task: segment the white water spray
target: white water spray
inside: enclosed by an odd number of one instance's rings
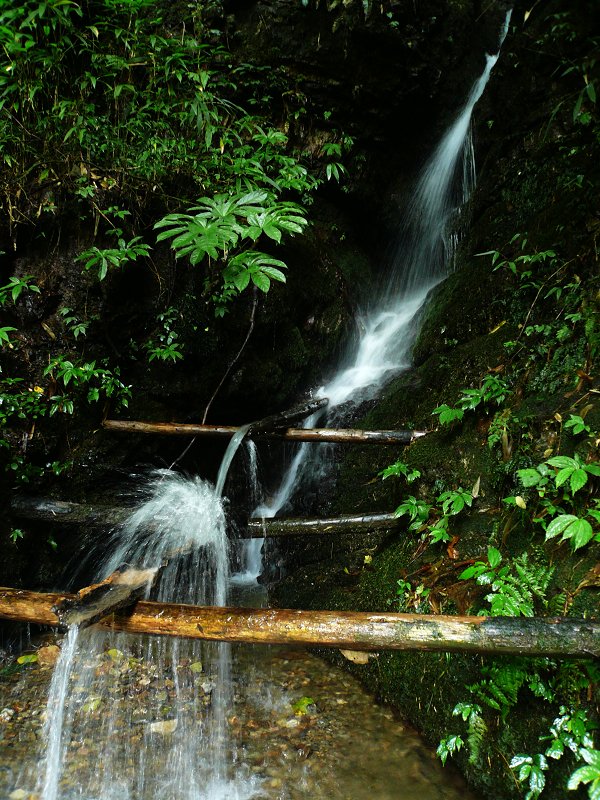
[[[42,800],[147,800],[156,796],[181,800],[246,800],[256,795],[258,784],[237,761],[236,748],[230,736],[227,716],[233,705],[229,644],[180,640],[169,637],[145,637],[114,633],[97,626],[79,632],[70,630],[53,677],[46,734],[48,743],[45,768],[36,789]],[[124,565],[157,566],[168,562],[153,593],[161,601],[225,606],[227,598],[229,559],[223,504],[212,485],[197,478],[189,479],[167,471],[158,471],[146,487],[139,506],[124,525],[116,531],[109,547],[110,555],[98,570],[98,581]],[[96,765],[94,769],[80,768],[78,753],[82,742]]]

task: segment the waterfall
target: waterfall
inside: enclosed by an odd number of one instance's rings
[[[153,796],[182,800],[246,800],[261,794],[260,783],[240,761],[229,731],[227,715],[233,706],[233,688],[230,673],[230,645],[118,634],[97,626],[83,631],[70,630],[53,676],[45,732],[47,748],[35,793],[43,800],[136,800]],[[430,290],[445,277],[452,261],[454,239],[450,230],[457,211],[470,193],[474,179],[470,123],[473,110],[484,89],[497,56],[488,56],[483,74],[476,80],[465,104],[422,171],[405,218],[387,290],[375,310],[360,318],[360,341],[343,368],[318,390],[318,395],[329,397],[331,414],[341,416],[341,407],[374,397],[389,379],[408,366],[420,311]],[[226,452],[215,488],[201,479],[185,479],[169,471],[159,471],[147,485],[137,509],[106,545],[110,555],[98,569],[98,582],[123,565],[156,566],[167,563],[153,594],[159,601],[225,606],[230,583],[228,542],[221,496],[230,462],[248,430],[239,430]],[[287,505],[307,469],[316,474],[322,468],[308,458],[310,445],[300,446],[273,498],[257,505],[254,516],[272,518]],[[255,582],[259,570],[261,539],[245,547],[241,582]],[[251,449],[251,462],[256,470],[256,451]],[[316,415],[304,423],[309,427],[317,421]]]
[[[358,318],[360,335],[357,343],[337,373],[316,392],[316,397],[328,397],[327,417],[329,421],[343,422],[357,404],[376,397],[384,385],[410,366],[411,350],[417,334],[420,313],[431,290],[447,276],[452,266],[457,237],[454,231],[456,216],[470,196],[475,184],[475,166],[471,130],[471,122],[473,111],[484,90],[500,52],[486,55],[484,69],[473,85],[464,104],[421,171],[411,200],[404,214],[388,280],[374,309]],[[323,477],[327,469],[325,462],[331,447],[303,444],[296,453],[271,503],[259,506],[253,516],[273,517],[288,504],[307,473],[313,481]],[[499,47],[507,34],[510,16],[508,12],[500,37]],[[309,423],[315,424],[316,416]]]

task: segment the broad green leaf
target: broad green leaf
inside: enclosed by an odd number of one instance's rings
[[[269,277],[262,272],[254,272],[251,277],[254,284],[262,291],[266,293],[269,291],[270,285],[270,281]]]
[[[557,488],[563,485],[570,477],[576,469],[572,467],[566,467],[559,470],[555,478],[555,483]]]
[[[502,556],[500,552],[497,548],[489,546],[487,555],[490,567],[494,568],[498,566],[502,560]]]
[[[573,495],[587,483],[587,472],[583,469],[577,469],[571,474],[570,481],[570,485]]]
[[[541,481],[542,477],[538,471],[534,469],[522,469],[517,471],[518,477],[524,487],[528,488],[536,485]]]
[[[561,534],[571,525],[579,519],[577,516],[568,514],[569,515],[561,515],[553,519],[549,524],[546,531],[546,540],[553,538]]]
[[[286,281],[286,276],[279,270],[273,267],[263,266],[262,268],[262,272],[274,280],[285,283]]]
[[[578,468],[578,463],[572,458],[564,456],[555,456],[554,458],[548,459],[546,463],[550,464],[550,465],[560,469],[569,469],[573,470]]]
[[[593,530],[590,524],[584,519],[580,519],[568,529],[573,531],[570,536],[574,551],[586,545],[594,536]],[[562,538],[566,538],[566,531]]]
[[[240,292],[244,290],[249,285],[250,279],[250,273],[247,269],[243,271],[234,276],[233,281],[234,285]]]

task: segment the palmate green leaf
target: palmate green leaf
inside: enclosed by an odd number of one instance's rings
[[[546,540],[550,539],[562,534],[561,542],[570,538],[574,551],[586,545],[594,536],[593,529],[588,521],[571,514],[557,516],[548,526],[546,533]]]
[[[600,477],[600,464],[594,463],[586,464],[584,468],[586,472],[597,477]]]

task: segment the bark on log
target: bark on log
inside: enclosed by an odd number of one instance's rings
[[[360,515],[340,515],[336,517],[324,518],[274,518],[264,519],[252,518],[248,521],[246,532],[242,532],[243,538],[276,537],[302,535],[317,535],[355,532],[360,530],[389,529],[401,524],[401,520],[393,514],[381,513]]]
[[[117,571],[100,583],[85,587],[72,597],[66,598],[54,608],[61,627],[65,629],[75,625],[81,628],[87,627],[119,610],[132,605],[150,589],[158,577],[162,567],[145,569],[129,569],[123,572]]]
[[[279,429],[287,429],[293,424],[305,419],[320,410],[326,407],[329,402],[327,398],[318,398],[316,399],[307,401],[291,409],[284,412],[266,417],[251,424],[247,437],[254,433],[272,431]]]
[[[26,497],[13,497],[10,507],[11,513],[17,518],[43,522],[85,525],[92,527],[107,528],[113,527],[121,523],[131,514],[132,510],[124,507],[98,506],[87,505],[64,501],[48,500],[44,498]]]
[[[321,428],[299,429],[289,428],[285,430],[266,431],[250,429],[246,438],[273,438],[303,442],[329,442],[334,443],[408,445],[415,439],[426,435],[429,431],[415,431],[403,430],[397,431],[381,430],[375,431],[355,429],[333,429]],[[191,436],[224,436],[231,437],[239,429],[235,426],[225,426],[120,420],[107,419],[103,423],[103,427],[112,431],[119,432]]]
[[[562,618],[461,617],[410,614],[199,607],[138,601],[129,614],[118,613],[100,623],[104,627],[130,632],[224,641],[266,644],[295,644],[367,651],[388,650],[417,650],[559,657],[600,657],[600,622],[582,619]],[[51,609],[68,596],[60,594],[45,594],[0,587],[0,617],[53,626],[57,625],[57,616]]]
[[[401,522],[394,514],[375,513],[362,515],[341,515],[329,518],[299,518],[249,519],[246,529],[240,529],[236,536],[243,538],[254,538],[346,533],[361,530],[393,528]],[[91,506],[61,501],[50,501],[38,498],[21,497],[13,499],[11,503],[11,511],[14,516],[23,519],[48,522],[56,522],[102,528],[112,527],[124,521],[131,512],[130,509],[119,507]]]

